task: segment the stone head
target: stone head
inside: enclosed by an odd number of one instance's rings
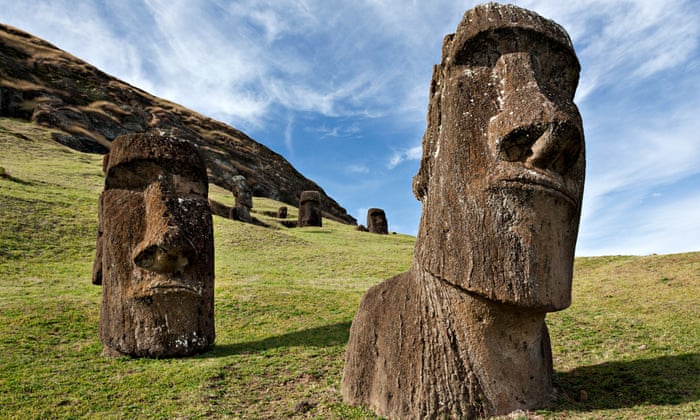
[[[252,191],[247,182],[245,177],[241,175],[237,175],[233,177],[233,193],[235,198],[235,202],[237,207],[243,207],[252,208],[253,206],[252,195],[253,197]]]
[[[300,194],[299,204],[298,227],[313,226],[322,226],[321,201],[321,194],[317,191],[304,191]]]
[[[388,234],[388,224],[384,210],[377,208],[369,208],[367,214],[367,228],[369,232],[373,233],[384,234]]]
[[[442,62],[434,68],[421,166],[413,184],[414,193],[424,206],[415,253],[416,263],[431,273],[465,290],[493,301],[539,311],[565,309],[570,303],[573,257],[581,208],[585,167],[582,120],[573,99],[578,82],[580,66],[568,35],[559,25],[532,12],[514,6],[490,3],[468,10],[455,32],[444,39]]]
[[[277,214],[277,218],[284,219],[287,217],[288,212],[288,208],[286,206],[282,206],[278,208]]]
[[[111,150],[105,161],[105,186],[100,198],[100,237],[96,258],[100,258],[103,297],[100,319],[100,336],[107,349],[119,354],[153,357],[183,356],[201,351],[214,342],[213,310],[214,276],[214,259],[212,218],[207,199],[208,187],[206,166],[193,143],[167,135],[151,133],[120,136],[113,141]]]

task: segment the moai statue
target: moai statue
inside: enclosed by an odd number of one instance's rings
[[[208,185],[205,163],[192,143],[164,134],[149,133],[120,136],[113,141],[110,153],[105,159],[105,186],[99,200],[99,222],[97,246],[93,274],[93,283],[102,285],[102,301],[99,325],[99,334],[107,356],[129,355],[136,357],[175,357],[191,355],[207,349],[214,341],[214,259],[212,215],[207,201]]]
[[[235,205],[232,209],[231,218],[237,220],[245,222],[251,222],[252,218],[250,214],[250,210],[253,206],[252,195],[252,191],[248,185],[244,176],[240,175],[235,175],[232,180],[233,184],[233,192],[235,199]]]
[[[283,219],[287,219],[288,209],[286,206],[282,206],[278,208],[277,214],[277,218]]]
[[[384,210],[376,208],[370,208],[367,213],[367,230],[371,233],[384,234],[388,234],[388,224]]]
[[[345,402],[370,407],[379,415],[391,418],[465,418],[486,417],[545,406],[551,398],[552,356],[544,315],[570,306],[574,251],[579,222],[585,169],[584,140],[581,117],[573,101],[580,68],[569,37],[562,27],[532,12],[514,6],[491,3],[467,11],[456,32],[444,38],[442,62],[434,68],[421,166],[413,184],[414,195],[422,202],[423,210],[411,269],[368,290],[352,323],[341,388]]]
[[[297,226],[300,227],[314,226],[321,227],[322,225],[321,202],[321,196],[319,191],[303,191],[300,196],[299,203],[298,221]]]

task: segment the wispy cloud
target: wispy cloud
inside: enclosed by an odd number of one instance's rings
[[[353,174],[366,174],[370,173],[370,169],[365,165],[359,164],[353,164],[348,166],[347,167],[347,171]]]
[[[330,126],[323,124],[316,126],[311,126],[306,128],[306,131],[317,134],[321,139],[328,138],[356,138],[361,133],[361,129],[357,123],[349,123],[351,124],[346,124]]]
[[[573,2],[563,2],[547,0],[524,0],[516,2],[525,7],[532,8],[563,25],[570,34],[577,48],[580,59],[586,64],[582,70],[581,85],[577,92],[577,101],[583,101],[593,92],[611,85],[631,85],[684,62],[697,47],[700,37],[700,23],[697,18],[698,4],[688,0],[661,2],[650,0],[584,0]],[[696,13],[688,13],[694,9]]]
[[[289,116],[284,130],[284,142],[285,146],[291,157],[295,156],[294,155],[293,136],[293,132],[294,118],[291,116]]]
[[[407,160],[420,160],[422,153],[422,146],[417,146],[395,152],[390,158],[386,168],[392,169],[399,165]]]

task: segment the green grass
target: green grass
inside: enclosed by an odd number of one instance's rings
[[[339,387],[349,326],[363,292],[369,287],[410,267],[414,237],[402,235],[379,236],[355,231],[353,227],[324,220],[323,228],[286,229],[264,214],[282,205],[272,200],[255,198],[253,216],[272,226],[265,228],[215,217],[216,275],[216,344],[209,352],[192,358],[159,360],[102,357],[97,328],[101,289],[90,282],[96,227],[96,199],[102,187],[101,157],[71,151],[51,141],[49,131],[31,124],[2,118],[0,128],[0,232],[0,418],[340,418],[372,418],[371,413],[342,404]],[[575,266],[574,303],[570,309],[547,316],[553,343],[557,397],[550,409],[529,413],[529,417],[579,419],[700,418],[700,253],[661,256],[578,258]],[[231,206],[232,194],[213,186],[209,194],[218,201]],[[288,205],[292,221],[296,218],[296,209]]]

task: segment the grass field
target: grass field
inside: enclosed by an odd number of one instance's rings
[[[216,344],[209,352],[192,358],[160,360],[102,357],[97,328],[101,289],[90,282],[96,227],[96,199],[102,187],[101,157],[74,152],[52,142],[48,131],[25,122],[2,118],[0,122],[0,412],[0,418],[373,418],[372,413],[342,404],[339,387],[349,326],[362,294],[369,287],[410,267],[414,237],[402,235],[374,235],[355,231],[353,227],[324,220],[323,228],[285,229],[263,213],[276,210],[281,203],[255,198],[253,216],[276,227],[264,228],[215,217],[216,275]],[[700,418],[700,253],[640,257],[622,256],[580,258],[576,261],[573,307],[547,317],[554,352],[556,400],[549,409],[527,414],[533,418],[581,419]],[[227,192],[213,186],[210,196],[230,206],[234,198]],[[290,206],[290,218],[295,219],[297,210]]]

